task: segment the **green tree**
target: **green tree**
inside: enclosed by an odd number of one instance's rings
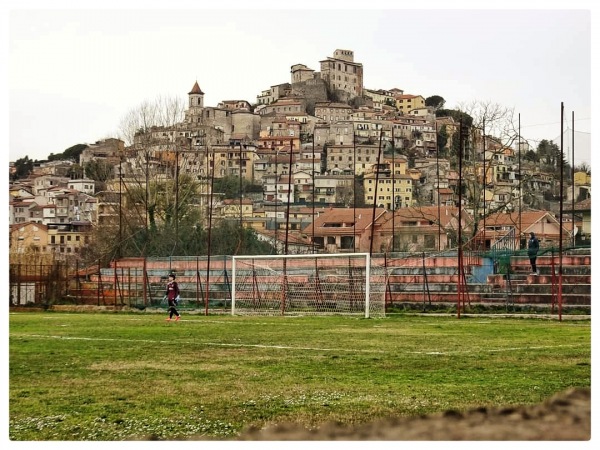
[[[89,147],[85,144],[77,144],[70,147],[65,150],[61,153],[56,154],[52,153],[48,156],[48,161],[65,160],[69,160],[78,163],[82,152],[84,150]]]
[[[436,117],[452,117],[457,124],[461,122],[468,127],[472,126],[474,120],[472,116],[465,112],[460,110],[452,109],[437,109],[436,112]]]
[[[98,192],[106,190],[106,182],[114,178],[114,166],[102,159],[94,159],[87,162],[83,167],[86,177],[95,181],[95,191]]]
[[[25,178],[33,172],[34,162],[27,156],[16,160],[14,163],[15,172],[12,176],[13,181],[18,179]]]
[[[354,197],[356,200],[355,207],[365,207],[364,182],[364,174],[361,174],[354,177]]]
[[[92,159],[85,164],[84,167],[85,176],[93,180],[101,182],[106,182],[114,177],[114,166],[105,160],[101,159]]]
[[[437,137],[437,147],[438,155],[442,156],[446,154],[446,146],[448,142],[448,135],[446,125],[442,125],[442,127],[438,130]]]
[[[558,168],[561,158],[561,154],[559,146],[552,141],[543,140],[538,144],[537,151],[538,160],[544,163],[553,168]]]
[[[529,150],[523,155],[523,159],[527,161],[536,162],[538,161],[538,157],[537,153],[533,150]]]
[[[432,95],[434,96],[427,97],[425,100],[425,106],[429,106],[434,108],[437,110],[443,108],[445,104],[445,99],[442,97],[438,95]]]
[[[231,199],[240,197],[240,178],[237,176],[226,176],[219,179],[215,179],[213,188],[215,193],[224,194],[224,197]],[[262,186],[253,184],[244,179],[242,179],[241,193],[258,192],[262,192],[263,190]]]

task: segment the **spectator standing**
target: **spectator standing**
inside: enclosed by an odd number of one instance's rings
[[[534,275],[539,275],[539,271],[536,264],[537,255],[539,250],[539,241],[533,232],[530,233],[530,238],[528,241],[528,254],[530,261],[533,276]]]

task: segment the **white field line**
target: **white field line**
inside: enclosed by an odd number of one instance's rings
[[[415,354],[438,355],[453,355],[458,354],[481,353],[486,352],[491,353],[511,351],[538,350],[560,348],[564,348],[581,347],[586,344],[573,344],[571,345],[563,345],[541,346],[514,347],[495,349],[487,349],[465,350],[448,351],[444,352],[434,351],[412,351],[408,353]]]
[[[210,320],[198,319],[190,319],[188,314],[184,317],[182,316],[181,322],[210,323],[229,325],[272,325],[268,322],[249,322],[227,321]],[[141,317],[136,318],[128,317],[124,317],[122,318],[111,318],[112,320],[129,321],[147,321],[147,318]],[[60,316],[43,316],[44,319],[57,320],[61,320]],[[82,316],[87,315],[86,313],[76,314],[64,313],[66,314],[61,314],[61,316],[74,315]],[[299,316],[289,316],[285,319],[292,319],[290,318],[301,317]],[[9,313],[12,314],[28,314],[26,313]],[[279,325],[286,325],[288,324],[277,324]],[[292,324],[295,325],[303,325],[301,324]]]
[[[292,346],[271,345],[259,344],[224,343],[189,341],[183,341],[191,345],[199,345],[225,347],[243,347],[272,349],[295,350],[318,351],[332,351],[358,353],[376,353],[383,354],[390,353],[382,350],[362,350],[343,348],[296,347]],[[575,347],[581,347],[586,344],[574,344],[572,345],[536,346],[502,348],[496,349],[486,349],[482,348],[474,350],[461,350],[441,352],[437,351],[411,351],[406,353],[438,356],[442,355],[491,353],[511,351],[537,350],[558,348]],[[142,343],[172,343],[172,341],[140,339],[96,338],[47,335],[25,335],[13,336],[17,338],[63,339],[68,340],[103,341]]]
[[[357,353],[386,353],[385,351],[379,350],[362,350],[343,348],[333,348],[303,347],[257,344],[227,343],[202,342],[196,341],[183,341],[183,343],[194,345],[219,346],[224,347],[241,347],[264,348],[291,350],[326,351],[333,351]],[[171,343],[174,341],[140,339],[136,340],[132,339],[104,338],[75,337],[69,336],[41,335],[32,334],[34,335],[21,335],[13,337],[18,339],[27,338],[52,339],[96,341],[127,342],[135,343]]]

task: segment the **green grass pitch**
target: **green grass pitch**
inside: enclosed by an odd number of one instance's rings
[[[165,322],[166,314],[138,313],[94,313],[28,312],[9,314],[9,438],[14,441],[35,440],[234,439],[245,427],[293,421],[311,428],[330,420],[352,425],[390,416],[411,416],[483,406],[537,403],[570,387],[591,386],[591,321],[512,318],[399,315],[382,319],[362,319],[343,317],[250,317],[183,315],[180,322]]]

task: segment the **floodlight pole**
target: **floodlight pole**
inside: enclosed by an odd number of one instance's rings
[[[520,250],[522,246],[521,241],[522,243],[521,233],[522,235],[522,185],[521,162],[521,154],[522,150],[520,130],[521,126],[520,117],[520,112],[518,118],[518,173],[519,181],[518,185],[519,193],[519,222],[518,245],[518,249]]]
[[[458,269],[457,292],[457,318],[460,318],[460,314],[462,294],[463,285],[462,284],[463,280],[462,276],[463,270],[462,263],[463,265],[462,242],[462,167],[463,155],[464,139],[465,139],[463,127],[463,118],[461,115],[459,134],[459,144],[458,148],[459,154],[459,173],[458,196],[459,199],[458,204],[458,245],[457,249]]]
[[[575,159],[574,161],[575,153],[574,148],[575,144],[574,137],[575,137],[574,132],[574,111],[572,111],[572,162],[571,173],[572,195],[571,209],[572,211],[572,245],[574,248],[576,244],[575,237],[575,185],[574,181],[575,169]]]
[[[208,234],[207,259],[206,279],[205,300],[205,315],[208,315],[209,295],[209,289],[210,283],[209,279],[210,273],[211,251],[211,237],[212,223],[213,203],[214,181],[215,164],[214,151],[212,157],[212,168],[210,181],[209,208]],[[207,163],[208,161],[207,170],[210,170],[209,151],[208,146],[207,149]]]
[[[354,124],[353,126],[353,251],[356,252],[356,134],[354,130]],[[314,236],[314,231],[313,234]]]
[[[438,124],[436,119],[435,123],[436,135],[436,165],[437,187],[437,192],[438,226],[438,252],[442,251],[441,250],[441,216],[440,193],[440,180],[439,159],[439,155],[438,132]]]
[[[381,159],[381,155],[383,134],[383,124],[379,124],[381,125],[380,131],[379,148],[377,161],[375,165],[375,187],[373,205],[372,213],[371,230],[371,237],[369,254],[372,256],[374,239],[375,235],[374,231],[375,225],[376,211],[378,191],[379,171],[380,173],[379,167]]]
[[[561,158],[559,166],[560,172],[560,187],[559,202],[560,206],[559,219],[559,289],[558,304],[559,320],[562,320],[562,295],[563,273],[562,265],[563,247],[563,185],[564,163],[563,143],[564,115],[564,103],[561,101],[561,143],[560,147],[561,151]]]

